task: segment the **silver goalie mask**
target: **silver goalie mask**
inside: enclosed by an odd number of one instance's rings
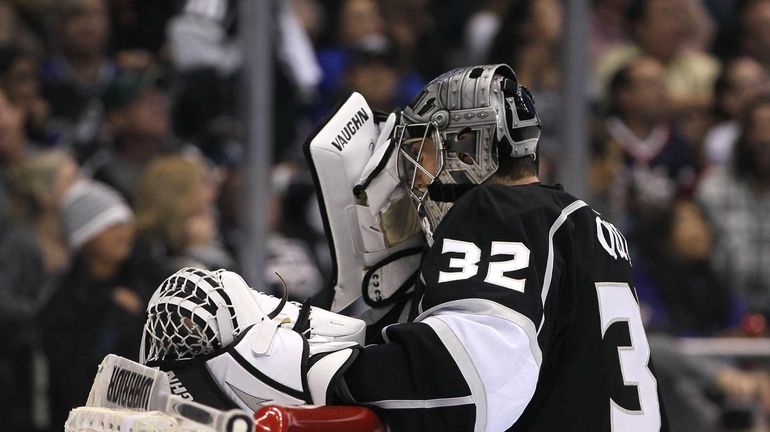
[[[429,238],[453,203],[430,198],[429,185],[482,184],[498,170],[500,157],[514,157],[535,156],[540,133],[540,125],[529,90],[518,83],[515,73],[507,64],[460,67],[443,74],[427,84],[410,105],[403,110],[400,123],[393,132],[399,149],[399,175],[417,208],[426,233]]]

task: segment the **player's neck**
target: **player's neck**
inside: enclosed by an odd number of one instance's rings
[[[501,184],[505,185],[514,186],[530,184],[540,182],[539,178],[535,175],[528,176],[519,178],[514,178],[498,176],[494,176],[490,178],[487,182],[489,184]]]

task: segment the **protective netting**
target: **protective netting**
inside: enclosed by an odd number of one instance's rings
[[[222,285],[222,270],[212,272],[193,268],[184,268],[167,278],[158,288],[151,299],[143,333],[141,358],[142,362],[190,359],[213,352],[222,346],[221,331],[231,331],[236,335],[240,330],[234,308]],[[232,329],[221,329],[224,319]]]

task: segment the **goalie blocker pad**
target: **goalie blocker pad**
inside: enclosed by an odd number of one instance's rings
[[[378,213],[381,201],[386,201],[391,191],[383,191],[384,196],[373,197],[378,209],[370,208],[365,201],[357,200],[354,190],[360,191],[361,176],[373,159],[383,157],[383,163],[396,153],[382,148],[391,145],[390,139],[381,139],[381,127],[387,117],[373,112],[361,94],[353,92],[316,129],[305,143],[304,152],[313,177],[332,260],[332,272],[329,283],[333,294],[330,310],[337,313],[362,298],[370,307],[380,307],[398,302],[406,296],[416,277],[423,242],[421,234],[400,235],[394,243],[385,230],[395,222]],[[407,214],[411,209],[407,198],[391,204],[392,213]],[[388,119],[388,126],[392,129],[394,121]]]
[[[171,390],[176,395],[223,410],[238,408],[253,413],[264,406],[274,404],[290,406],[309,405],[324,405],[337,402],[347,402],[351,399],[341,376],[357,357],[361,347],[353,342],[329,342],[323,352],[311,356],[308,342],[302,335],[292,329],[281,327],[269,329],[268,350],[262,350],[265,334],[262,321],[238,336],[234,343],[223,351],[189,360],[150,362],[148,366],[157,367],[168,375]]]

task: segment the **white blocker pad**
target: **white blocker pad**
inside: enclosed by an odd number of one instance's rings
[[[266,404],[293,406],[306,404],[325,405],[329,394],[333,391],[343,373],[357,356],[357,345],[353,342],[331,342],[326,344],[325,351],[314,356],[312,361],[307,341],[302,335],[290,329],[279,327],[273,327],[263,331],[266,325],[270,327],[270,321],[262,321],[249,329],[232,347],[221,354],[206,360],[206,367],[212,379],[224,394],[243,409],[253,413]]]
[[[313,174],[316,190],[333,261],[331,283],[334,290],[334,298],[330,309],[334,312],[342,311],[362,296],[370,306],[387,305],[396,292],[403,293],[419,262],[419,257],[409,257],[407,266],[402,252],[416,242],[405,242],[412,236],[388,235],[384,228],[388,226],[399,225],[398,212],[388,212],[389,217],[382,218],[381,209],[400,208],[402,214],[410,212],[409,203],[402,200],[392,206],[388,200],[392,189],[369,198],[370,202],[377,202],[376,209],[370,208],[367,202],[368,189],[357,198],[353,190],[363,191],[360,186],[362,175],[373,170],[372,165],[380,166],[379,160],[386,162],[395,152],[385,152],[391,141],[380,136],[389,136],[396,119],[391,117],[382,129],[363,96],[354,92],[333,113],[305,143],[305,155]]]

